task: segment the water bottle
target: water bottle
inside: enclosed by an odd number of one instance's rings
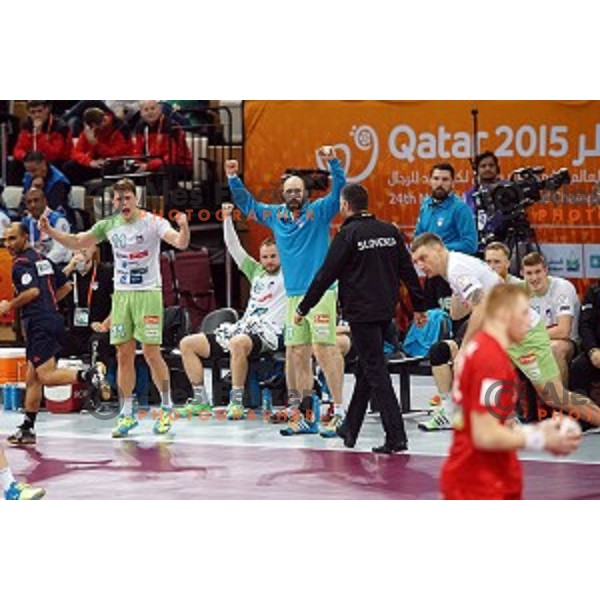
[[[8,411],[12,410],[12,401],[10,395],[10,384],[6,383],[3,386],[3,405],[4,411]]]
[[[262,391],[262,409],[263,413],[267,412],[272,412],[273,408],[272,398],[272,394],[270,389],[265,387]]]
[[[18,394],[19,390],[15,384],[6,383],[3,390],[4,398],[4,411],[10,411],[17,410],[19,402],[18,401]]]
[[[23,409],[23,404],[24,392],[18,384],[14,384],[14,392],[12,404],[13,410],[17,411]]]

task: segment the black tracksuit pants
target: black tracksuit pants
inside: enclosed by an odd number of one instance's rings
[[[592,399],[595,404],[600,405],[600,369],[597,369],[593,364],[587,353],[582,353],[572,362],[569,368],[569,390],[576,392],[580,392]]]
[[[355,439],[359,435],[370,398],[375,398],[379,409],[387,443],[391,445],[400,445],[406,442],[406,434],[397,396],[394,391],[387,367],[383,349],[384,336],[389,326],[389,321],[370,323],[350,323],[353,345],[358,357],[358,362],[355,375],[356,381],[352,398],[346,416],[344,427],[347,431],[347,436]]]

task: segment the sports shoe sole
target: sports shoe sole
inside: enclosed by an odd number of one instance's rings
[[[429,432],[446,431],[455,429],[450,424],[441,426],[438,426],[434,428],[428,428],[426,423],[419,423],[418,428],[420,431]]]
[[[318,429],[312,430],[308,430],[294,431],[287,429],[282,429],[284,430],[280,430],[280,434],[285,437],[290,437],[298,435],[306,435],[317,434],[319,433]]]
[[[128,436],[130,432],[138,426],[137,422],[129,428],[126,432],[122,433],[119,431],[115,431],[111,432],[112,438],[117,439],[124,438]]]
[[[7,443],[12,446],[16,447],[21,446],[32,446],[36,445],[36,439],[23,441],[13,440],[9,438],[6,439]]]

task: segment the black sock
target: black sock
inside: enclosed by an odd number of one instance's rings
[[[300,406],[300,411],[304,416],[307,420],[312,414],[313,410],[313,401],[312,396],[304,396],[301,401]]]
[[[35,412],[26,412],[23,424],[21,426],[22,429],[25,429],[30,430],[34,428],[36,419],[37,417],[37,413]]]

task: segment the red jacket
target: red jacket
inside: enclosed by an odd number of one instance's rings
[[[154,125],[149,125],[143,121],[139,122],[135,130],[134,155],[139,156],[149,155],[162,157],[162,161],[156,157],[148,162],[147,167],[149,171],[159,170],[163,164],[170,164],[191,167],[192,163],[192,158],[190,150],[186,142],[185,133],[180,129],[173,126],[168,116],[162,115]]]
[[[73,159],[78,163],[89,167],[92,160],[132,155],[133,151],[133,145],[129,136],[124,134],[120,128],[118,121],[113,120],[112,115],[108,115],[111,119],[103,128],[96,131],[96,135],[97,141],[96,145],[91,145],[83,132],[80,135],[73,151]]]
[[[72,136],[71,132],[68,126],[61,120],[51,114],[43,126],[40,134],[33,134],[33,122],[28,116],[22,124],[21,128],[13,153],[14,159],[22,161],[30,151],[40,151],[48,162],[65,161],[70,159],[73,145]]]

